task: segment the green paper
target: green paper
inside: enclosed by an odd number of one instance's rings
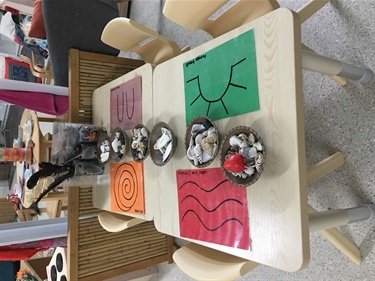
[[[204,115],[209,117],[213,120],[217,120],[255,111],[259,109],[259,105],[255,47],[254,30],[252,29],[197,57],[183,64],[184,75],[186,123],[187,127],[191,120],[197,116]]]

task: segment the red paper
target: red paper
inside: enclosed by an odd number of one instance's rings
[[[110,165],[110,175],[111,197],[111,210],[115,212],[123,212],[135,214],[144,214],[145,212],[144,190],[143,181],[143,164],[132,161],[132,162],[113,164]]]
[[[242,249],[250,250],[250,238],[247,197],[246,188],[237,187],[228,181],[220,168],[205,169],[181,170],[176,171],[178,193],[179,207],[180,236]]]
[[[138,76],[129,81],[122,84],[115,88],[111,89],[110,100],[110,107],[111,131],[118,127],[124,130],[129,130],[135,127],[137,124],[142,123],[142,95],[141,80],[141,76]]]

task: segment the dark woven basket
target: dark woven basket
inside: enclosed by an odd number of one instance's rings
[[[140,163],[144,161],[148,156],[150,152],[149,150],[149,146],[148,144],[150,140],[150,131],[142,124],[138,124],[133,128],[136,129],[141,128],[145,128],[147,132],[148,137],[148,141],[146,146],[146,152],[143,157],[143,159],[139,159],[135,157],[134,156],[134,151],[137,151],[131,147],[133,140],[132,141],[132,137],[130,134],[129,138],[130,142],[129,140],[130,151],[132,155],[133,160],[136,162]]]
[[[172,130],[167,124],[163,122],[158,122],[160,123],[155,124],[151,131],[151,133],[149,143],[149,148],[150,156],[154,164],[158,166],[163,166],[173,157],[177,144],[177,139],[174,134]],[[158,149],[154,149],[154,145],[161,135],[161,128],[163,127],[167,129],[171,132],[172,138],[172,149],[169,156],[168,157],[164,162],[163,160],[163,155]]]
[[[194,124],[200,124],[204,122],[205,120],[209,121],[212,125],[216,129],[218,138],[217,143],[218,147],[220,144],[219,133],[217,128],[213,121],[209,118],[206,116],[198,116],[192,120],[186,130],[185,135],[184,141],[185,145],[185,155],[187,151],[188,150],[191,136],[191,130]],[[217,155],[219,150],[219,148],[218,148],[210,161],[206,162],[202,164],[195,165],[193,161],[188,158],[187,158],[191,164],[199,168],[204,168],[208,166],[213,162]]]
[[[125,131],[124,131],[120,128],[115,128],[112,133],[111,136],[110,145],[111,143],[111,156],[114,161],[117,162],[121,161],[126,156],[129,151],[129,139]],[[113,150],[112,143],[114,140],[117,132],[121,132],[119,133],[122,134],[125,141],[125,151],[121,158],[118,154]]]
[[[233,174],[227,171],[223,167],[225,160],[226,156],[231,147],[229,143],[229,139],[234,135],[237,135],[241,133],[249,134],[251,133],[255,136],[256,140],[262,144],[263,152],[262,152],[264,159],[263,168],[265,164],[266,151],[264,144],[257,132],[249,127],[243,126],[237,126],[229,131],[225,136],[222,141],[221,145],[220,160],[220,165],[224,173],[226,178],[233,184],[237,186],[244,187],[250,186],[256,182],[260,177],[263,171],[257,172],[249,177],[245,179],[234,176]]]

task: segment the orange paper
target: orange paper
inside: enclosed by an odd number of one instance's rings
[[[118,212],[122,212],[134,214],[145,214],[144,188],[143,181],[143,164],[132,161],[132,162],[113,164],[111,164],[110,169],[111,202],[111,211]]]

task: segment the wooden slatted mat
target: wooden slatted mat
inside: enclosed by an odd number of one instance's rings
[[[80,51],[72,48],[69,53],[69,118],[68,122],[79,123],[92,123],[92,95],[94,90],[107,83],[135,69],[144,64],[143,61],[110,56]]]
[[[173,238],[164,234],[159,233],[155,228],[153,222],[146,222],[117,233],[111,233],[104,230],[99,223],[97,216],[101,210],[94,208],[92,204],[92,187],[69,187],[68,194],[68,268],[69,280],[91,281],[102,280],[140,269],[163,262],[172,262]],[[71,48],[69,59],[69,113],[61,119],[67,122],[92,124],[92,94],[95,89],[131,71],[144,64],[143,61],[121,58],[79,51]]]
[[[152,221],[143,223],[120,232],[112,233],[105,231],[101,226],[98,220],[97,215],[101,210],[94,208],[91,201],[92,187],[69,187],[68,233],[68,259],[70,280],[100,280],[135,270],[166,261],[171,261],[173,238],[161,233],[156,230]]]

